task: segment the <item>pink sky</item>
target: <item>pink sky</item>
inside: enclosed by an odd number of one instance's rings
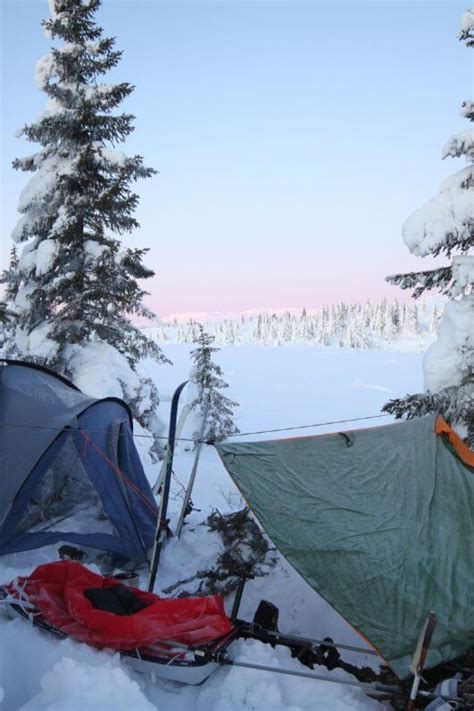
[[[441,147],[453,132],[466,128],[459,114],[460,103],[470,95],[472,72],[468,52],[456,38],[464,1],[444,0],[431,4],[412,2],[257,2],[105,1],[97,19],[125,53],[112,79],[132,82],[137,88],[123,108],[136,116],[136,131],[121,149],[144,156],[145,163],[160,171],[156,177],[136,184],[141,200],[137,215],[142,228],[123,241],[131,245],[151,248],[145,261],[157,274],[145,287],[152,293],[149,302],[158,315],[312,307],[332,302],[404,297],[403,293],[383,281],[388,273],[431,267],[427,260],[411,258],[401,238],[403,220],[437,193],[442,180],[463,166],[458,160],[441,161]],[[2,163],[1,268],[7,263],[19,194],[30,176],[11,170],[13,158],[30,154],[38,147],[14,137],[16,130],[43,111],[46,97],[34,86],[34,62],[50,48],[39,22],[47,13],[47,3],[34,0],[2,0],[2,9],[2,124]]]

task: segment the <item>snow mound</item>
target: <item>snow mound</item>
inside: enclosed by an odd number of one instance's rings
[[[91,711],[144,711],[156,711],[157,707],[146,699],[136,682],[130,679],[122,668],[112,661],[107,661],[99,666],[83,662],[79,662],[69,657],[65,657],[54,665],[53,669],[45,673],[41,680],[41,692],[23,706],[21,711],[77,711],[82,708]]]

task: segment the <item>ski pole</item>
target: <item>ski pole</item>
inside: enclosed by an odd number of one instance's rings
[[[166,472],[167,460],[167,456],[165,456],[159,473],[154,485],[153,484],[152,490],[154,495],[157,496],[160,492]],[[177,422],[176,429],[175,441],[179,438],[184,427],[185,422],[188,415],[191,409],[189,404],[184,406],[180,414],[179,418]]]
[[[170,418],[168,442],[166,454],[166,470],[162,488],[158,519],[150,567],[150,574],[147,588],[148,592],[153,592],[163,541],[167,525],[166,519],[172,471],[174,450],[176,434],[176,428],[178,404],[180,395],[188,381],[184,381],[176,390],[172,399]]]
[[[197,471],[201,451],[203,442],[204,434],[207,422],[207,418],[209,407],[208,403],[206,405],[203,416],[197,444],[195,454],[193,465],[188,485],[183,503],[179,520],[176,531],[177,538],[179,539],[184,522],[184,520],[190,499]]]

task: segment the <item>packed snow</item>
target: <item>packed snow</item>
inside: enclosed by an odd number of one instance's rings
[[[95,650],[70,640],[60,641],[47,637],[20,620],[9,621],[0,614],[0,711],[64,711],[120,709],[175,711],[229,711],[257,710],[317,711],[382,708],[355,688],[238,668],[220,668],[201,687],[187,687],[142,676],[126,668],[113,653]],[[230,386],[227,395],[239,403],[236,422],[242,432],[324,422],[377,414],[386,399],[421,389],[421,355],[413,352],[379,351],[316,347],[302,344],[263,348],[253,345],[224,348],[216,357]],[[243,508],[242,498],[223,468],[213,447],[204,447],[193,496],[194,511],[188,517],[180,540],[171,539],[163,551],[155,592],[190,576],[217,556],[220,544],[202,523],[215,508],[225,514]],[[319,637],[329,635],[339,641],[361,645],[360,637],[282,560],[270,574],[247,583],[240,612],[244,618],[251,618],[261,597],[272,601],[280,608],[280,628],[284,631]],[[163,349],[174,365],[167,366],[148,361],[144,364],[149,375],[158,383],[162,394],[161,417],[166,420],[173,390],[189,376],[191,346],[184,344],[166,344]],[[275,649],[255,641],[240,641],[231,648],[234,659],[296,670],[299,663],[284,649]],[[170,505],[171,527],[175,529],[194,455],[188,442],[178,443]],[[112,386],[103,379],[117,364],[107,362],[107,353],[89,353],[89,364],[84,358],[80,385],[86,392],[99,395]],[[55,547],[0,558],[0,581],[7,581],[58,555]],[[136,440],[152,485],[160,469],[149,461],[147,439]],[[342,671],[314,670],[332,678],[353,679]],[[371,657],[344,656],[350,662],[369,664]],[[330,431],[341,424],[304,430],[308,433]],[[251,436],[247,439],[265,438],[270,435]],[[281,437],[289,433],[281,432],[270,436]],[[389,417],[373,422],[386,423]]]

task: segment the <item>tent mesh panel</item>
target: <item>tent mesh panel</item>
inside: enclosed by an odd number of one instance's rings
[[[80,456],[72,437],[68,437],[62,449],[36,489],[17,527],[17,532],[60,531],[71,530],[71,517],[74,516],[74,529],[79,527],[87,533],[98,532],[118,535],[113,525],[105,513],[98,493],[92,485],[82,464]]]

